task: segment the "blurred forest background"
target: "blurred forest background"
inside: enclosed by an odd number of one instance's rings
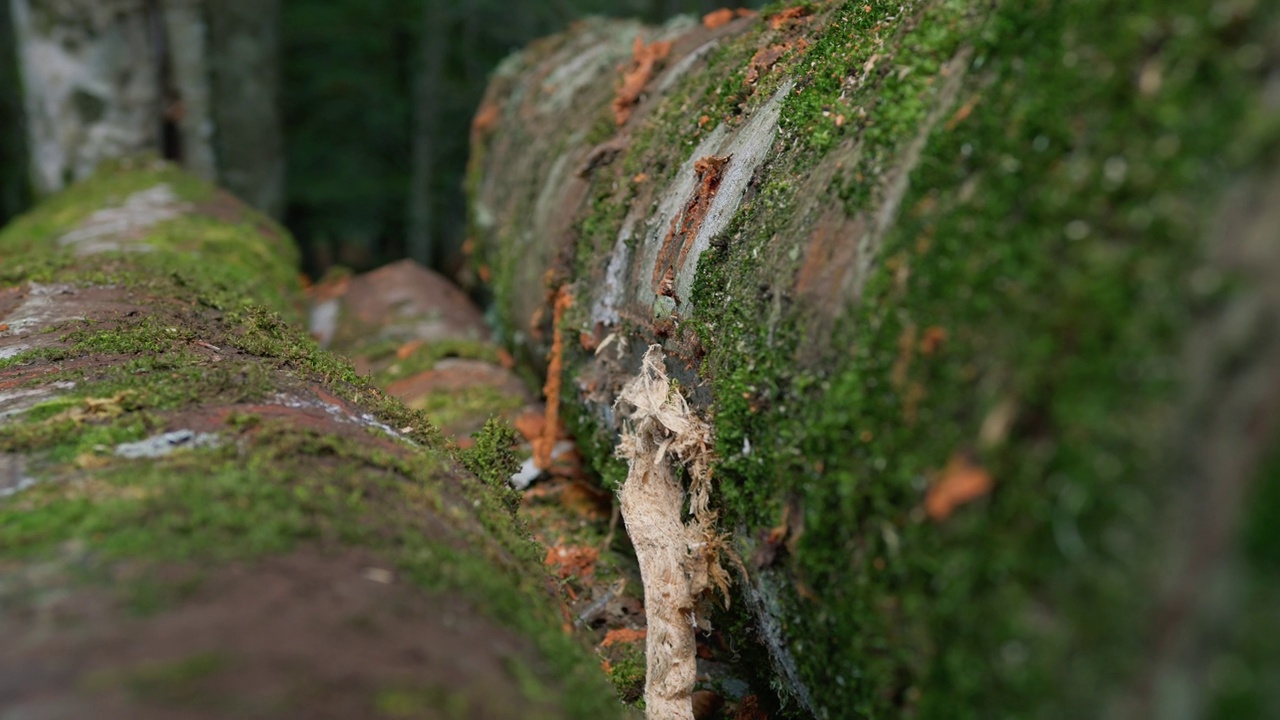
[[[217,71],[218,53],[236,52],[236,43],[217,42],[218,33],[237,34],[237,43],[266,43],[256,57],[275,57],[278,67],[260,69],[275,87],[281,141],[255,145],[245,138],[242,153],[283,153],[283,184],[260,199],[220,174],[218,181],[281,218],[303,245],[306,270],[316,275],[335,263],[363,270],[406,255],[448,273],[458,267],[466,223],[462,184],[467,157],[470,122],[492,70],[509,53],[588,15],[626,16],[656,23],[680,13],[704,14],[725,4],[716,0],[261,0],[250,3],[224,0],[202,6],[200,0],[137,0],[138,13],[148,12],[151,24],[169,22],[168,35],[159,39],[161,63],[181,62],[183,55],[172,24],[186,17],[204,18],[214,39],[206,41],[207,64]],[[37,13],[42,0],[9,0],[8,12],[0,12],[0,224],[24,209],[33,201],[20,83],[21,20],[18,5]],[[241,4],[239,26],[220,19]],[[213,102],[225,102],[235,91],[218,93],[214,87]],[[236,124],[221,120],[218,127],[230,136]],[[236,138],[221,137],[215,145],[234,145]],[[246,14],[258,26],[245,31]],[[734,6],[759,6],[761,2],[735,2]],[[161,132],[166,149],[173,139]]]

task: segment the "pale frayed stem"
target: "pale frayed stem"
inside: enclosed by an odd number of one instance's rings
[[[647,720],[692,720],[692,693],[696,676],[696,608],[699,597],[713,586],[726,593],[729,578],[718,562],[720,539],[713,531],[715,516],[708,510],[711,472],[710,426],[691,412],[684,398],[672,389],[664,368],[661,348],[654,344],[645,354],[640,374],[625,386],[617,402],[620,408],[630,407],[617,454],[629,460],[629,474],[620,492],[621,513],[634,546],[642,577],[647,620],[645,701]],[[690,508],[693,516],[687,523],[684,518],[685,492],[674,463],[681,462],[690,478]]]

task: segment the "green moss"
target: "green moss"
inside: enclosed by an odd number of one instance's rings
[[[1231,619],[1229,644],[1209,665],[1209,686],[1211,697],[1207,716],[1219,720],[1261,720],[1280,713],[1280,690],[1272,680],[1280,670],[1280,655],[1277,651],[1277,639],[1280,635],[1280,620],[1274,611],[1280,601],[1280,452],[1273,451],[1262,467],[1257,482],[1244,506],[1251,509],[1239,542],[1243,549],[1243,560],[1239,569],[1239,591],[1245,600],[1240,604],[1241,612]]]
[[[511,515],[515,515],[520,503],[521,494],[510,486],[510,477],[520,468],[520,462],[514,453],[519,443],[519,437],[509,424],[492,417],[486,423],[482,431],[474,435],[475,444],[459,453],[459,460],[471,473],[494,489]]]
[[[499,355],[497,346],[489,342],[456,338],[422,343],[405,357],[393,360],[383,369],[375,373],[371,379],[376,384],[384,387],[395,381],[432,369],[441,360],[451,358],[483,360],[492,363],[499,363]],[[384,341],[367,348],[354,348],[347,354],[364,358],[368,362],[375,364],[388,361],[403,347],[403,343],[394,341]]]
[[[452,718],[462,720],[471,716],[470,702],[466,695],[438,686],[432,686],[425,688],[392,688],[379,691],[375,696],[373,704],[375,710],[380,716],[393,718],[408,717],[415,717],[428,714],[432,717]]]
[[[168,163],[144,157],[103,163],[91,178],[45,200],[34,210],[15,219],[0,234],[0,254],[17,257],[22,263],[48,256],[52,250],[49,240],[69,232],[92,214],[104,208],[118,206],[132,194],[166,183],[180,199],[195,203],[207,201],[213,198],[215,191],[212,186]]]
[[[206,705],[217,696],[202,691],[199,686],[202,681],[220,672],[229,665],[229,659],[217,653],[200,653],[175,662],[148,664],[131,669],[124,679],[124,683],[134,695],[142,699],[173,705]]]
[[[1134,670],[1147,598],[1133,592],[1151,570],[1139,548],[1152,543],[1161,482],[1154,474],[1166,407],[1176,400],[1175,363],[1195,299],[1183,291],[1214,196],[1237,167],[1274,155],[1279,135],[1254,104],[1258,77],[1235,66],[1236,51],[1254,41],[1211,22],[1208,8],[1122,8],[1103,2],[1001,7],[975,32],[956,22],[957,3],[931,3],[888,51],[886,65],[855,94],[841,94],[841,84],[869,48],[858,47],[897,5],[847,2],[804,57],[811,66],[784,107],[782,126],[805,144],[776,158],[756,195],[702,259],[693,300],[715,399],[721,501],[730,526],[758,529],[778,525],[786,498],[798,498],[805,511],[804,537],[784,567],[762,571],[781,582],[780,608],[800,673],[828,715],[985,717],[1047,707],[1064,716],[1087,717]],[[803,307],[789,307],[771,324],[773,291],[744,297],[741,278],[778,278],[769,248],[796,202],[791,174],[814,163],[841,133],[855,133],[864,150],[849,183],[835,188],[851,214],[875,211],[883,175],[925,117],[938,66],[962,43],[974,43],[974,59],[959,99],[976,103],[970,116],[933,132],[864,293],[824,346],[847,349],[819,372],[796,366],[812,327]],[[929,479],[955,453],[972,449],[998,482],[996,493],[940,525],[925,521],[919,507]],[[1000,442],[979,442],[984,419],[1008,401],[1017,404],[1017,420]],[[1134,90],[1133,77],[1154,55],[1168,72],[1150,97]],[[930,355],[917,348],[925,328],[939,328],[947,339]],[[867,116],[837,131],[830,118],[858,108]]]
[[[630,645],[629,651],[620,659],[610,664],[608,675],[620,700],[627,703],[637,703],[638,709],[644,709],[643,699],[646,671],[646,661],[643,643],[635,643]]]
[[[349,363],[321,349],[294,323],[298,293],[287,239],[274,238],[251,217],[240,223],[190,218],[151,228],[152,252],[73,257],[59,253],[51,239],[75,226],[87,213],[164,180],[190,201],[215,201],[210,189],[163,165],[134,174],[109,170],[35,211],[0,234],[0,256],[21,256],[23,267],[49,273],[43,280],[91,287],[112,303],[147,311],[110,314],[55,328],[57,345],[9,358],[7,368],[26,368],[55,361],[78,363],[75,370],[52,368],[39,381],[74,380],[74,388],[0,425],[0,451],[22,451],[38,484],[0,502],[0,562],[28,563],[54,556],[69,543],[93,546],[96,561],[142,568],[142,579],[119,588],[130,608],[145,614],[183,598],[179,587],[145,570],[168,563],[197,568],[288,552],[304,543],[327,547],[363,546],[380,554],[423,589],[462,593],[486,613],[532,641],[545,661],[528,668],[528,681],[564,689],[565,715],[582,718],[607,717],[617,709],[583,648],[562,633],[535,547],[510,513],[511,497],[492,488],[502,473],[501,432],[490,432],[477,468],[485,470],[488,483],[461,472],[439,432],[423,413],[406,408],[356,376]],[[299,388],[344,399],[417,444],[373,443],[310,431],[305,426],[243,412],[230,412],[215,448],[179,450],[158,459],[129,460],[113,454],[117,444],[148,437],[184,420],[183,411],[229,408]],[[147,692],[187,687],[191,667],[143,672]],[[13,281],[31,280],[21,268],[6,277]]]

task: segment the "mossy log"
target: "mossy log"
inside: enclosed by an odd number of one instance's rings
[[[264,216],[194,177],[154,160],[120,161],[47,201],[0,232],[0,707],[3,717],[80,718],[614,717],[622,710],[592,656],[569,635],[539,551],[513,517],[514,499],[504,484],[513,468],[510,432],[490,427],[468,451],[446,442],[427,417],[384,395],[299,329],[302,304],[295,249],[286,233]]]
[[[593,20],[531,46],[501,66],[475,119],[469,181],[476,276],[488,280],[506,341],[524,362],[550,370],[571,424],[607,481],[619,481],[617,396],[650,344],[660,344],[691,405],[712,419],[716,436],[715,507],[742,560],[734,611],[720,623],[738,651],[762,644],[772,663],[762,666],[794,717],[1261,717],[1280,711],[1278,618],[1267,610],[1280,596],[1280,458],[1274,451],[1280,407],[1280,112],[1275,95],[1280,27],[1274,3],[1170,3],[827,0],[779,7],[755,17],[724,12],[656,27]]]

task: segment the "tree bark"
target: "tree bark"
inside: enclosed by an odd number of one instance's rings
[[[119,0],[60,3],[43,0],[10,0],[22,83],[31,171],[37,196],[53,193],[91,174],[101,162],[145,152],[170,155],[201,177],[213,179],[273,217],[283,216],[284,163],[278,102],[278,3]],[[169,122],[177,129],[173,144],[167,148],[163,128]]]
[[[220,0],[204,6],[209,26],[209,65],[212,93],[211,118],[215,131],[215,144],[221,185],[274,218],[283,218],[285,170],[283,141],[279,102],[279,37],[280,5],[278,0]]]
[[[165,110],[178,129],[180,146],[180,161],[185,169],[206,180],[217,181],[218,166],[214,143],[215,125],[209,67],[209,26],[205,16],[205,4],[200,0],[166,0],[161,3],[171,87],[176,104]],[[271,122],[274,115],[268,114],[263,120]]]
[[[143,0],[125,0],[55,3],[44,0],[10,0],[23,84],[33,183],[38,194],[49,194],[88,176],[101,161],[158,148],[160,133],[160,80],[148,14]]]
[[[1212,22],[1180,24],[1177,18],[1209,17],[1208,3],[1180,2],[1149,15],[1101,1],[1037,5],[925,2],[908,5],[832,1],[775,10],[771,16],[651,27],[590,21],[509,59],[494,77],[474,128],[469,187],[478,276],[488,277],[505,337],[525,362],[560,374],[573,426],[608,482],[620,483],[617,398],[650,344],[659,343],[693,410],[711,419],[716,435],[715,506],[743,562],[728,643],[750,648],[758,636],[796,716],[1063,717],[1189,717],[1234,707],[1280,708],[1268,682],[1208,671],[1236,661],[1274,666],[1280,648],[1243,639],[1261,601],[1280,589],[1278,566],[1252,550],[1276,510],[1274,447],[1280,410],[1280,265],[1275,232],[1277,110],[1267,91],[1280,24],[1274,8],[1238,9]],[[579,338],[550,360],[554,337]],[[1175,24],[1194,41],[1169,45]]]
[[[407,246],[409,258],[428,266],[437,265],[439,258],[439,224],[437,214],[438,197],[435,191],[438,145],[440,141],[440,98],[443,87],[443,62],[448,45],[447,28],[448,19],[445,6],[435,0],[426,0],[423,7],[420,52],[413,76],[415,80],[413,88],[412,176],[408,201],[408,231]]]
[[[621,711],[594,660],[568,636],[539,552],[512,518],[508,435],[490,428],[466,453],[446,443],[427,417],[388,398],[299,331],[300,299],[294,246],[280,227],[221,191],[156,160],[115,162],[0,231],[0,606],[0,693],[6,713],[53,718],[264,717],[611,717]]]

